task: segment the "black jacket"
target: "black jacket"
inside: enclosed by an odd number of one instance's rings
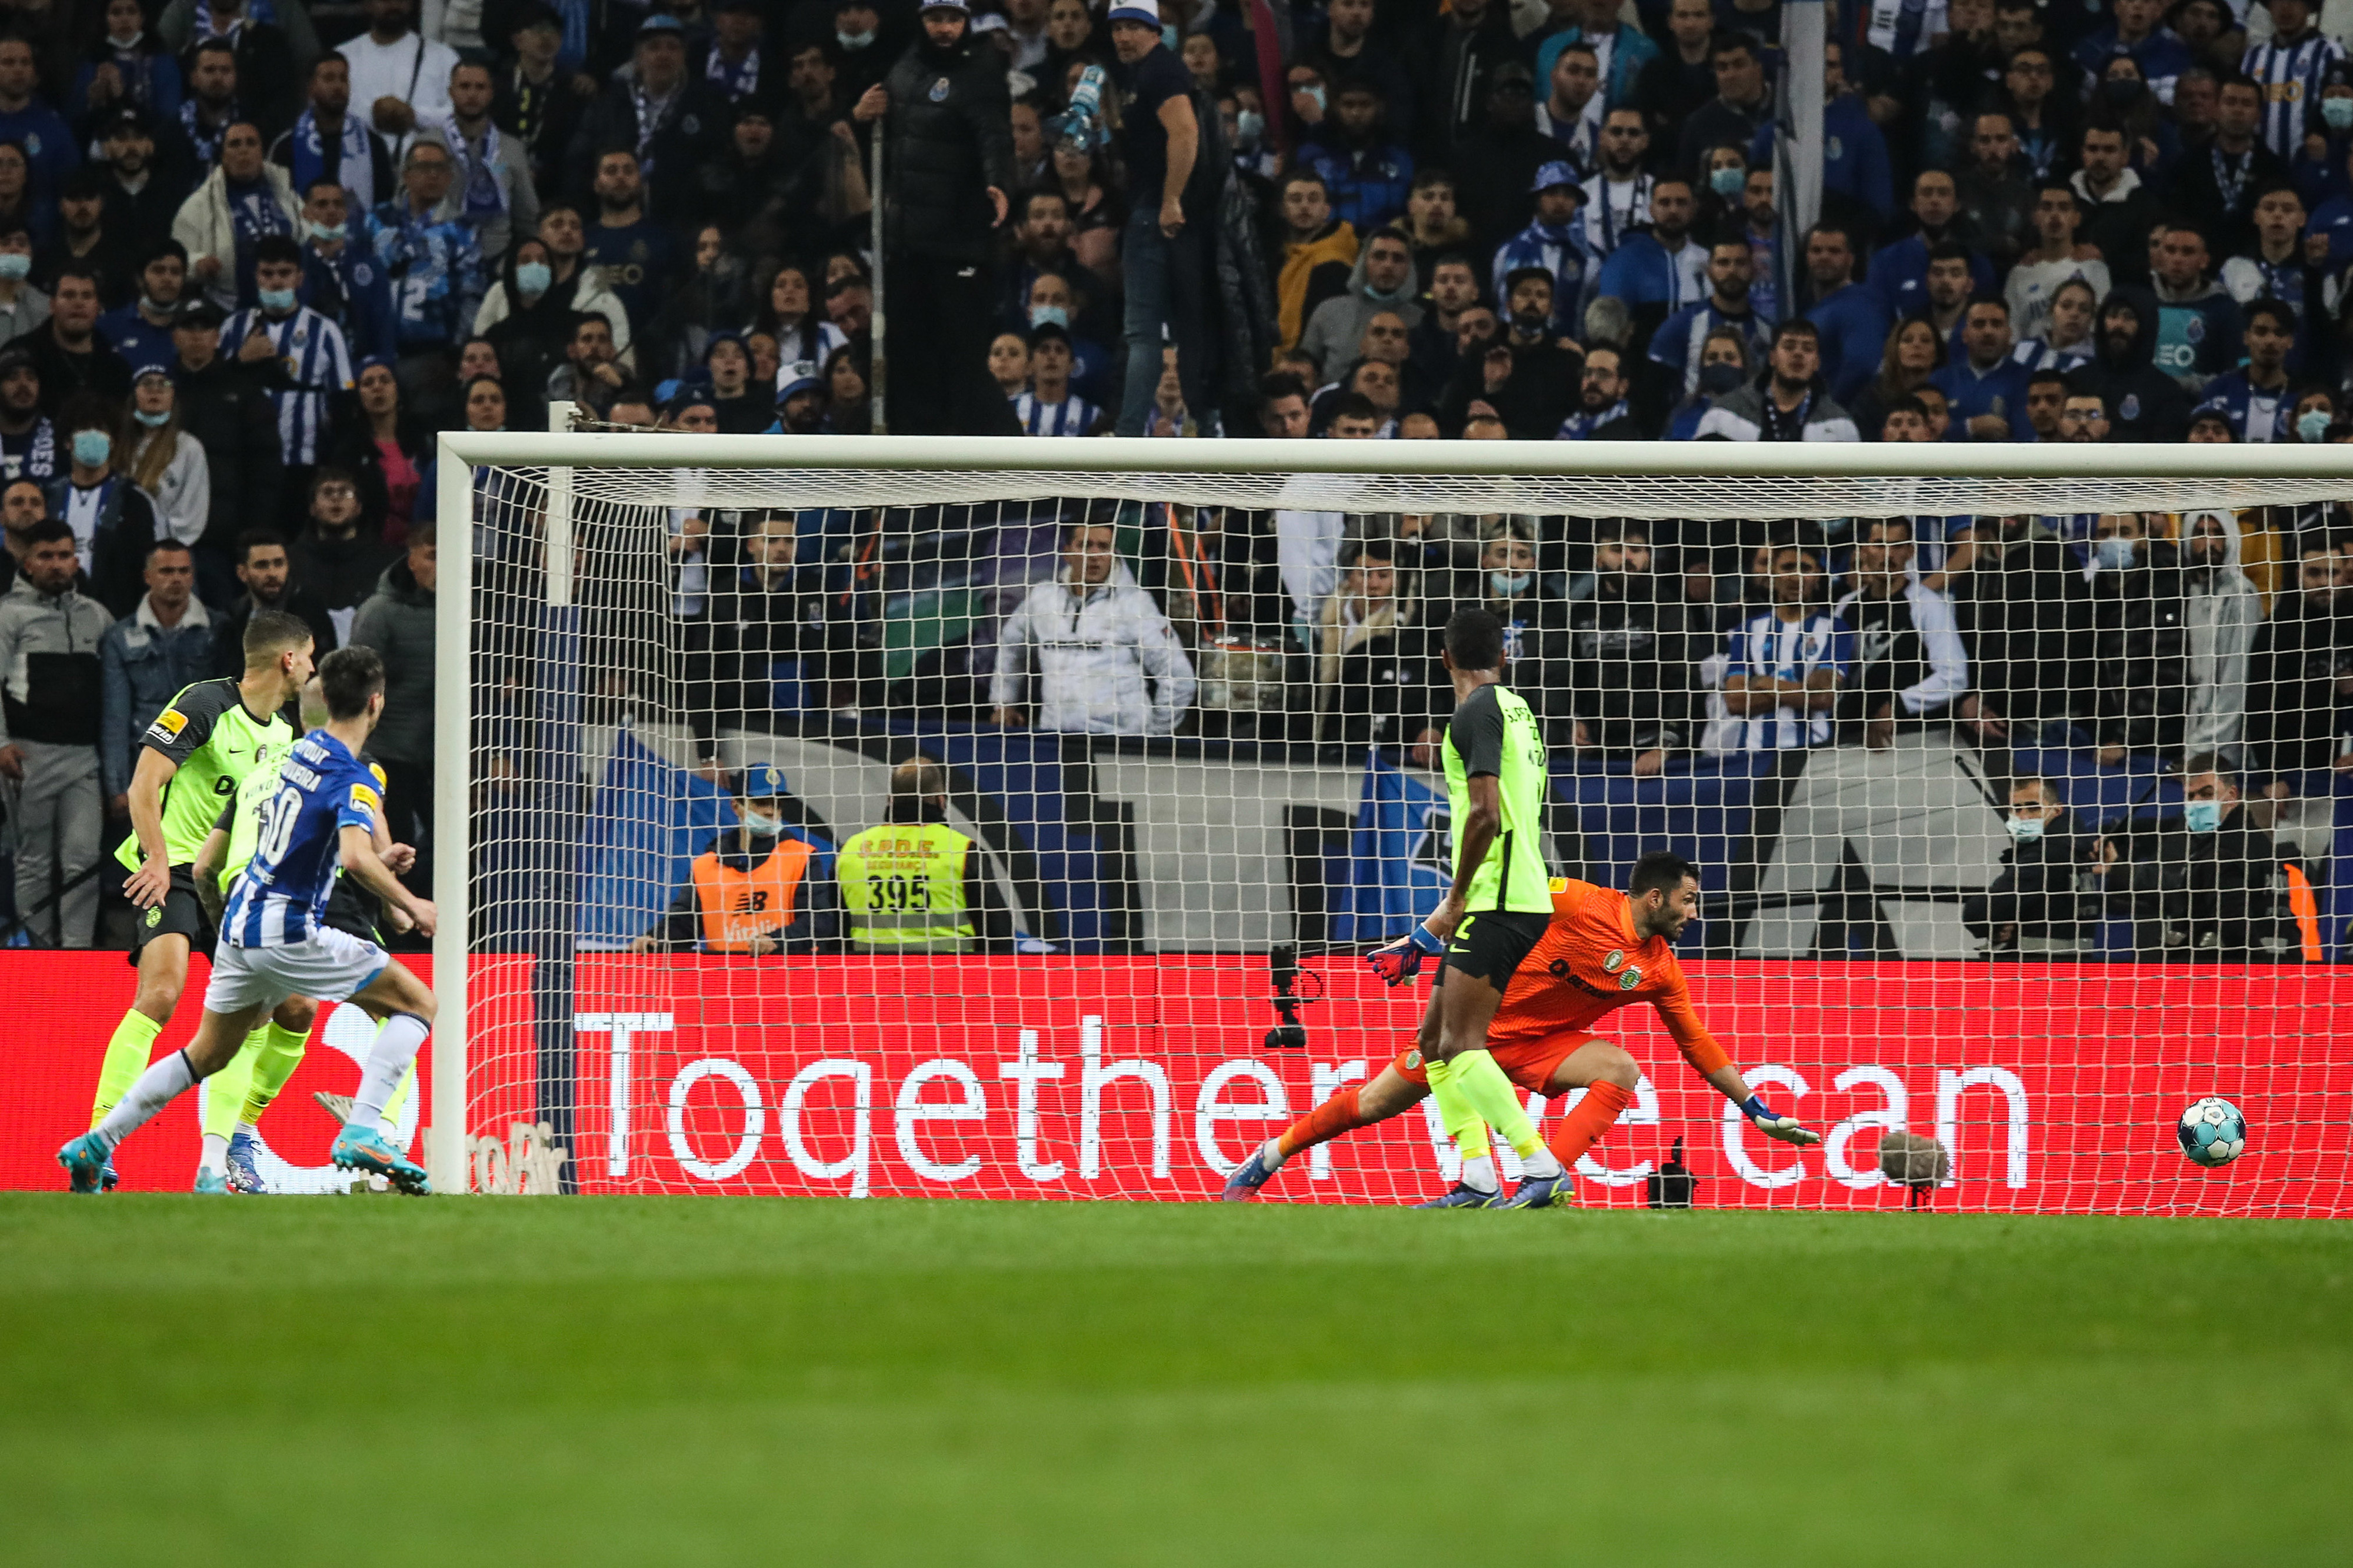
[[[288,546],[293,580],[328,611],[352,612],[375,591],[381,574],[401,552],[384,543],[363,514],[353,536],[347,540],[323,536],[313,522]]]
[[[364,537],[380,539],[388,515],[389,493],[383,457],[376,445],[370,422],[364,413],[353,409],[346,418],[340,419],[326,461],[353,472],[362,509],[360,531]],[[397,420],[396,441],[421,476],[436,453],[435,438],[424,425],[404,414]],[[516,361],[507,357],[508,346],[501,342],[501,364],[509,369],[510,385],[522,385],[512,379]],[[362,595],[373,591],[373,578]]]
[[[2106,403],[2112,442],[2176,442],[2186,435],[2192,401],[2178,382],[2154,366],[2156,307],[2153,298],[2139,289],[2118,285],[2102,303],[2102,315],[2120,303],[2131,307],[2139,324],[2136,336],[2121,353],[2114,353],[2102,332],[2094,358],[2068,374],[2067,384],[2070,393],[2100,395]]]
[[[2097,837],[2082,831],[2074,815],[2064,811],[2046,825],[2039,839],[2014,843],[2001,855],[2001,868],[1984,892],[1964,897],[1963,921],[1972,934],[2004,947],[2004,928],[2017,928],[2009,935],[2066,938],[2074,934],[2077,922],[2098,917],[2097,900],[2079,898],[2079,881],[2097,851]]]
[[[1572,602],[1568,608],[1567,700],[1571,716],[1587,724],[1590,744],[1612,751],[1682,750],[1694,742],[1688,721],[1693,661],[1706,653],[1709,627],[1696,622],[1678,597],[1659,598],[1660,592],[1680,586],[1676,579],[1662,581],[1650,575],[1612,574],[1598,577],[1596,596]]]
[[[53,322],[47,322],[8,342],[4,352],[22,352],[30,358],[41,379],[41,411],[56,416],[74,392],[89,389],[118,405],[129,398],[132,381],[131,366],[93,331],[89,353],[72,353],[61,347],[53,335]]]
[[[2099,744],[2147,752],[2179,752],[2184,736],[2189,684],[2186,588],[2175,548],[2168,541],[2145,542],[2138,563],[2121,572],[2099,571],[2090,583],[2094,634],[2094,713]]]
[[[1460,357],[1453,380],[1441,399],[1440,418],[1451,434],[1460,432],[1471,402],[1483,400],[1493,408],[1514,439],[1551,440],[1569,411],[1577,405],[1583,356],[1565,350],[1548,331],[1535,342],[1521,342],[1507,330],[1501,342],[1512,353],[1511,374],[1493,392],[1486,388],[1483,348]]]
[[[106,493],[92,542],[92,563],[85,582],[78,582],[77,588],[105,605],[110,614],[117,618],[133,614],[144,593],[143,574],[146,555],[156,540],[155,516],[149,496],[126,478],[115,477]],[[43,485],[50,518],[68,518],[72,482],[69,470]]]
[[[647,147],[652,167],[646,183],[648,214],[666,224],[678,225],[694,199],[696,167],[722,156],[731,143],[735,108],[718,89],[689,74]],[[592,102],[573,132],[565,159],[574,187],[570,194],[590,218],[596,213],[593,185],[597,160],[604,152],[638,147],[638,114],[632,84],[614,81]]]
[[[315,646],[314,658],[321,658],[342,645],[335,627],[320,595],[301,581],[290,581],[282,601],[270,608],[295,616],[310,626]],[[216,636],[214,658],[216,673],[222,676],[240,676],[245,667],[242,643],[247,626],[259,607],[249,593],[240,595],[220,619]]]
[[[885,169],[886,242],[893,251],[980,262],[990,259],[995,245],[995,210],[987,191],[991,185],[1012,198],[1014,175],[1008,89],[1003,64],[991,45],[976,47],[970,33],[952,49],[939,50],[924,40],[913,45],[892,67],[884,83],[890,95]]]
[[[249,373],[217,355],[202,372],[174,365],[178,410],[184,428],[205,447],[211,481],[210,520],[199,546],[226,553],[244,528],[271,524],[280,516],[283,461],[275,410],[265,390]]]
[[[2065,720],[2090,679],[2090,604],[2080,566],[2066,545],[2036,524],[2025,536],[2006,543],[1999,562],[1987,553],[1951,584],[1958,623],[1968,650],[1974,684],[2004,717]]]
[[[2328,767],[2347,705],[2337,695],[2338,679],[2353,672],[2353,621],[2339,605],[2316,604],[2298,589],[2280,593],[2272,616],[2257,633],[2249,658],[2246,710],[2249,784],[2259,787],[2279,774]]]
[[[2213,833],[2190,833],[2180,817],[2135,822],[2121,838],[2122,856],[2103,879],[2112,911],[2132,916],[2137,928],[2136,941],[2145,956],[2154,952],[2199,960],[2269,962],[2281,956],[2265,941],[2284,937],[2284,876],[2277,847],[2268,833],[2250,826],[2243,805]]]

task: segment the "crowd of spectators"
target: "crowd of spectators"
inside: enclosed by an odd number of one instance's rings
[[[10,793],[19,908],[56,940],[88,941],[81,876],[119,821],[134,738],[179,682],[227,668],[245,620],[269,607],[385,654],[396,716],[379,738],[400,833],[428,847],[436,432],[539,428],[556,400],[613,423],[732,434],[892,432],[1193,437],[2328,442],[2353,439],[2353,69],[2307,0],[1921,0],[1830,8],[1822,220],[1788,237],[1776,210],[1777,0],[0,0],[0,781]],[[1088,513],[1055,540],[1053,575],[1000,606],[934,696],[976,721],[1124,734],[1241,732],[1428,752],[1441,690],[1426,630],[1465,602],[1502,615],[1556,742],[1653,774],[1712,752],[1893,739],[1932,724],[1984,745],[2021,724],[2069,730],[2110,758],[2217,756],[2256,800],[2309,788],[2344,752],[2353,590],[2337,507],[2235,515],[1905,520],[1754,530],[1566,519],[1192,511],[1145,525]],[[676,516],[672,608],[712,688],[780,702],[787,663],[807,708],[878,701],[876,603],[839,585],[839,519]]]

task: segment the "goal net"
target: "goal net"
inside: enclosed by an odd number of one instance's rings
[[[432,973],[441,998],[427,1140],[438,1183],[479,1191],[1205,1199],[1250,1152],[1338,1093],[1392,1116],[1293,1153],[1262,1199],[1409,1204],[1441,1194],[1459,1171],[1411,1056],[1430,977],[1386,989],[1364,961],[1435,906],[1450,879],[1450,811],[1437,747],[1455,699],[1439,652],[1455,610],[1490,610],[1549,748],[1544,848],[1553,877],[1620,889],[1642,853],[1672,849],[1700,868],[1703,908],[1674,946],[1695,1008],[1758,1094],[1825,1134],[1803,1151],[1767,1141],[1683,1058],[1652,1006],[1629,1005],[1589,1026],[1640,1068],[1630,1104],[1575,1166],[1581,1204],[2285,1215],[2346,1213],[2353,1079],[2339,805],[2353,748],[2353,548],[2336,531],[2353,478],[2345,449],[849,439],[583,433],[443,437],[440,531]],[[1555,1037],[1514,1069],[1547,1137],[1581,1100],[1579,1039]],[[2220,1170],[2184,1158],[2177,1118],[2208,1095],[2244,1114],[2247,1152]],[[1525,966],[1506,1011],[1602,988],[1565,963]],[[1881,1160],[1894,1132],[1937,1142],[1944,1159]]]

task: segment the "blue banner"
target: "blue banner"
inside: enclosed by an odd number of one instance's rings
[[[1333,901],[1332,938],[1341,942],[1366,942],[1398,938],[1437,906],[1451,880],[1451,811],[1444,793],[1395,765],[1377,748],[1368,754],[1364,789],[1352,838],[1353,858],[1347,898]]]

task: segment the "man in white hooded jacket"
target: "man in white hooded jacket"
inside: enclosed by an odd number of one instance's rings
[[[2264,618],[2262,599],[2242,568],[2242,538],[2235,516],[2225,510],[2189,512],[2182,519],[2182,550],[2189,689],[2184,742],[2185,754],[2218,753],[2235,765],[2239,763],[2246,698],[2248,656]]]
[[[1195,674],[1166,616],[1115,554],[1115,530],[1108,524],[1081,521],[1068,529],[1061,569],[1053,579],[1035,585],[1003,626],[991,691],[997,722],[1011,728],[1024,726],[1030,678],[1035,675],[1036,727],[1042,730],[1111,735],[1169,735],[1194,698]]]

